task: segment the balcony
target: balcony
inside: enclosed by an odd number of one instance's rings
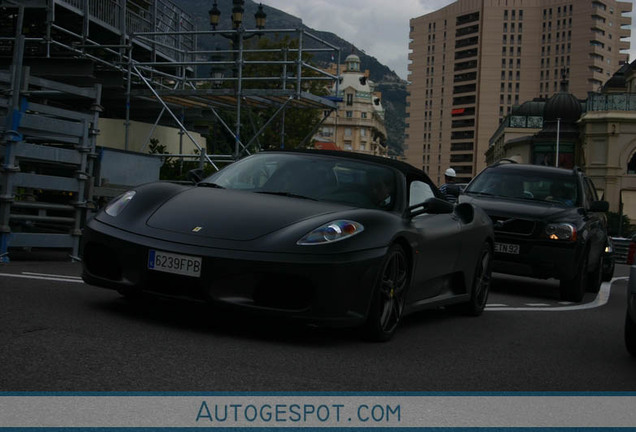
[[[457,40],[455,44],[455,48],[458,49],[470,46],[478,45],[479,39],[476,35],[475,37],[471,37],[466,39]]]
[[[467,72],[469,73],[464,73],[455,75],[454,78],[454,83],[457,83],[471,81],[475,81],[477,77],[477,73],[475,72]]]
[[[470,58],[472,57],[476,57],[478,53],[478,49],[477,48],[474,48],[465,50],[455,52],[455,60]]]
[[[457,29],[455,34],[456,38],[473,34],[478,33],[479,29],[479,25],[474,25],[469,27],[461,28]]]
[[[475,12],[473,13],[464,15],[457,17],[456,22],[456,26],[460,26],[479,21],[479,12]]]
[[[587,106],[587,112],[598,111],[636,111],[636,94],[632,93],[606,94],[600,94],[591,92],[588,93]]]
[[[457,63],[455,64],[454,69],[455,71],[459,71],[478,68],[477,67],[477,60],[471,60],[469,61]]]

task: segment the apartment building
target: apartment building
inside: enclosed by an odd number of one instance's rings
[[[628,59],[631,18],[626,14],[632,10],[632,3],[612,0],[459,0],[442,9],[410,20],[409,91],[407,98],[407,118],[405,159],[410,163],[427,171],[433,180],[442,181],[445,168],[453,167],[461,180],[467,181],[487,165],[485,156],[490,139],[513,108],[535,98],[548,98],[559,91],[561,81],[565,75],[569,83],[569,91],[578,98],[585,99],[588,93],[600,91],[601,87]]]

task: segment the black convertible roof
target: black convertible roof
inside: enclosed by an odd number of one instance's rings
[[[277,149],[275,150],[265,150],[268,152],[297,153],[323,155],[356,160],[366,161],[389,166],[400,171],[406,175],[409,173],[426,174],[425,172],[405,162],[384,157],[345,151],[335,150],[296,149],[284,150]]]

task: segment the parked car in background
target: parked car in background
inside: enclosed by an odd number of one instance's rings
[[[404,314],[431,307],[448,306],[476,316],[482,312],[488,299],[494,238],[491,221],[481,209],[469,203],[454,205],[442,199],[442,195],[425,173],[403,162],[349,152],[307,151],[260,152],[236,162],[209,177],[190,185],[159,182],[139,186],[114,200],[87,224],[83,237],[83,279],[89,284],[117,290],[129,298],[144,293],[175,297],[187,297],[229,307],[326,326],[360,326],[366,339],[381,341],[391,339]]]
[[[614,269],[611,241],[607,233],[607,218],[608,202],[599,200],[593,182],[579,169],[564,169],[544,166],[521,164],[510,161],[503,161],[488,167],[475,177],[459,196],[458,203],[469,203],[483,208],[493,221],[495,233],[495,257],[493,271],[537,278],[555,278],[560,280],[560,295],[563,300],[579,302],[583,299],[585,292],[598,292],[602,280],[611,280]]]
[[[636,266],[631,266],[628,284],[627,299],[627,308],[625,322],[624,338],[627,350],[632,356],[636,357]]]

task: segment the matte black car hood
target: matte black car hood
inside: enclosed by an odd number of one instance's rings
[[[196,187],[187,190],[171,198],[159,207],[147,220],[147,226],[163,230],[219,239],[242,241],[252,240],[291,225],[301,220],[332,212],[345,210],[350,208],[339,205],[302,199],[240,191],[215,189]]]
[[[518,217],[530,220],[543,220],[570,215],[576,212],[577,208],[565,208],[559,205],[537,201],[530,201],[484,197],[475,197],[467,195],[460,195],[460,202],[468,202],[480,207],[490,215],[494,215],[512,217]]]

